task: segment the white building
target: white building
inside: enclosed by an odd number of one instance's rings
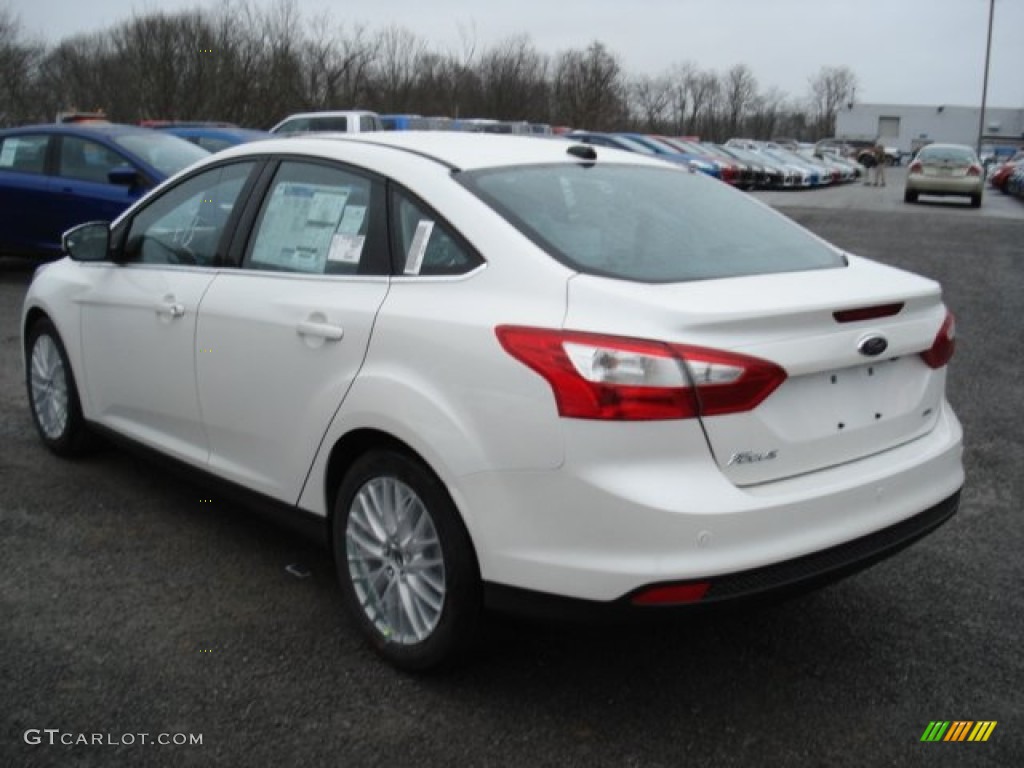
[[[837,115],[836,134],[840,138],[873,140],[880,137],[885,145],[898,147],[901,152],[910,153],[927,143],[936,142],[977,145],[980,107],[940,105],[932,106],[854,103],[840,109]],[[983,135],[983,145],[1003,145],[1024,146],[1024,109],[986,108]]]

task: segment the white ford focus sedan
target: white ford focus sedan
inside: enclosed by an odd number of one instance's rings
[[[375,649],[396,665],[416,669],[451,661],[472,641],[485,607],[648,613],[671,606],[711,604],[824,583],[886,557],[936,528],[956,512],[963,479],[961,428],[945,397],[946,367],[954,348],[954,323],[935,282],[843,252],[717,180],[642,156],[551,139],[435,133],[272,139],[218,153],[163,184],[113,222],[84,224],[65,235],[66,258],[38,271],[22,310],[26,377],[33,418],[45,445],[62,456],[79,453],[99,434],[160,455],[295,523],[309,523],[333,548],[345,604]]]

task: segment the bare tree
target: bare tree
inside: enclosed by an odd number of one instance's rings
[[[35,78],[44,50],[41,44],[20,40],[21,28],[19,19],[7,7],[0,7],[0,71],[3,75],[0,79],[0,126],[38,120],[43,118],[38,105],[34,103],[32,83]]]
[[[818,138],[834,135],[836,115],[840,105],[853,102],[858,83],[855,73],[846,66],[833,67],[823,66],[817,74],[809,79],[809,89],[808,98],[811,116]]]
[[[853,98],[857,77],[846,67],[824,67],[810,82],[811,98],[799,109],[774,87],[761,93],[751,68],[739,63],[721,75],[684,61],[661,73],[627,79],[618,57],[600,41],[550,57],[537,49],[527,35],[512,36],[479,53],[474,30],[461,26],[458,50],[436,50],[409,30],[393,24],[377,32],[333,23],[327,13],[304,20],[295,0],[273,0],[268,7],[255,0],[224,0],[215,11],[152,12],[135,16],[104,31],[68,38],[53,46],[22,40],[17,17],[0,5],[0,124],[45,119],[66,108],[103,109],[116,121],[133,122],[142,118],[226,120],[266,128],[288,114],[303,109],[374,108],[379,111],[553,122],[597,130],[637,129],[721,140],[740,133],[761,139],[782,133],[804,139],[832,132],[837,107]]]
[[[548,119],[547,109],[548,95],[548,58],[535,49],[527,35],[519,35],[503,40],[483,53],[477,67],[483,98],[481,106],[484,114],[497,119],[542,121]]]
[[[722,81],[723,95],[726,110],[724,132],[730,135],[736,135],[741,127],[743,117],[751,111],[757,97],[758,87],[756,79],[747,65],[743,64],[737,64],[728,70]]]
[[[776,87],[772,87],[765,92],[758,94],[749,106],[746,116],[743,133],[750,138],[759,139],[768,139],[783,133],[799,139],[804,137],[791,132],[780,130],[782,117],[787,108],[787,99],[785,94]]]
[[[662,133],[668,131],[672,123],[674,84],[666,75],[654,76],[643,75],[633,79],[629,86],[630,108],[639,129],[650,133]]]
[[[612,129],[622,125],[627,115],[623,72],[618,58],[601,43],[595,41],[584,50],[569,50],[560,55],[556,64],[554,77],[555,113],[561,123],[596,130]]]
[[[407,28],[392,24],[382,30],[378,35],[375,61],[372,75],[375,93],[370,105],[384,112],[412,112],[414,106],[412,98],[417,80],[417,64],[420,58],[426,51],[426,43]]]

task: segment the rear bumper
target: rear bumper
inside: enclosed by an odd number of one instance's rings
[[[852,575],[896,554],[937,529],[958,511],[961,491],[957,492],[930,508],[901,522],[860,538],[808,555],[772,565],[713,577],[703,599],[683,605],[653,607],[653,611],[660,613],[667,610],[690,609],[776,596],[781,597],[814,589]],[[652,612],[652,607],[636,607],[631,600],[641,589],[610,602],[567,598],[541,592],[488,583],[485,587],[485,602],[491,610],[549,618],[599,619],[621,617]],[[644,590],[659,584],[645,586]]]
[[[906,189],[924,194],[941,195],[955,195],[968,196],[983,193],[984,180],[979,177],[934,177],[921,174],[908,175],[906,183]]]
[[[566,433],[566,462],[556,470],[512,472],[484,472],[462,477],[451,489],[459,509],[474,511],[466,517],[485,583],[601,603],[614,603],[656,584],[722,581],[707,597],[724,600],[741,596],[747,589],[736,585],[737,574],[759,573],[856,542],[908,521],[954,497],[964,483],[961,426],[946,402],[931,433],[876,455],[815,472],[754,486],[739,487],[729,482],[709,455],[700,429],[684,430],[678,422],[648,423],[630,431],[617,424],[614,434],[599,423],[576,422]]]

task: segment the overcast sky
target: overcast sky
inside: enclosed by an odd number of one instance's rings
[[[354,1],[294,0],[307,20],[328,9],[340,25],[361,22],[373,30],[395,23],[405,26],[437,48],[459,49],[460,30],[472,30],[479,48],[508,36],[526,32],[541,51],[552,53],[600,40],[620,57],[627,72],[657,74],[675,63],[690,60],[701,68],[723,71],[740,62],[750,66],[763,90],[774,85],[795,98],[806,95],[808,79],[824,65],[849,67],[859,76],[859,102],[964,105],[980,104],[989,0],[374,0]],[[52,42],[77,33],[99,30],[148,11],[219,7],[220,0],[0,0],[20,17],[24,31]],[[1024,0],[996,0],[988,105],[1024,108]],[[260,5],[272,0],[250,0]]]

